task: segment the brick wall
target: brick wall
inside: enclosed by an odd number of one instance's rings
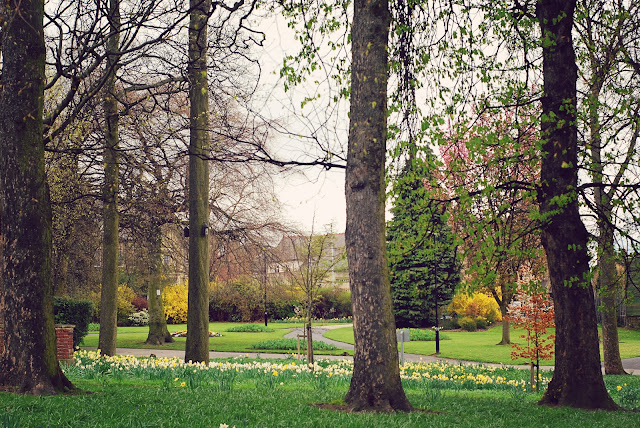
[[[73,325],[55,325],[56,332],[57,352],[58,360],[62,362],[70,362],[73,357]],[[4,330],[2,326],[0,326],[0,353],[3,352],[4,346]]]

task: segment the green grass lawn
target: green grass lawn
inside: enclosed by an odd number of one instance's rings
[[[209,342],[210,351],[229,352],[263,352],[288,353],[292,351],[284,351],[264,349],[256,349],[252,347],[256,343],[280,339],[289,332],[288,328],[302,327],[302,324],[290,323],[269,323],[269,327],[274,328],[274,332],[229,332],[225,330],[243,324],[227,322],[223,323],[210,323],[210,331],[223,333],[221,337],[210,337]],[[157,349],[157,346],[148,345],[144,343],[148,334],[148,327],[118,327],[117,347],[122,348],[147,349]],[[186,337],[176,337],[174,342],[163,345],[161,349],[174,350],[185,350]],[[98,333],[90,332],[84,339],[80,347],[98,347]],[[320,355],[342,355],[345,350],[318,350],[313,353]],[[167,325],[170,332],[182,331],[186,329],[186,324]]]
[[[92,393],[85,394],[42,397],[0,393],[0,427],[56,426],[129,427],[250,427],[254,428],[295,427],[385,427],[520,427],[637,427],[638,412],[599,412],[537,406],[540,393],[528,392],[525,383],[529,373],[525,370],[434,364],[430,365],[416,364],[402,372],[404,389],[416,411],[408,413],[354,413],[318,408],[318,404],[340,404],[348,389],[352,367],[348,362],[318,362],[314,372],[292,360],[270,361],[266,360],[232,359],[212,362],[208,367],[184,365],[180,360],[167,361],[116,357],[110,359],[87,355],[78,357],[78,364],[65,368],[67,375],[77,387]],[[630,409],[640,409],[640,376],[605,376],[605,382],[614,400]]]
[[[509,346],[500,346],[496,345],[501,339],[501,326],[496,326],[487,330],[474,332],[452,331],[447,331],[446,335],[451,339],[440,341],[440,357],[469,361],[512,364],[525,364],[524,360],[512,360],[510,356],[513,348]],[[623,358],[640,357],[640,331],[625,329],[619,329],[620,351]],[[424,342],[405,342],[405,352],[424,355],[431,355],[435,353],[435,341]],[[354,343],[352,326],[328,331],[325,336],[332,339],[352,344]],[[515,330],[511,329],[511,339],[523,344],[524,340],[519,338],[522,333],[522,329]],[[540,363],[553,366],[554,360],[548,360]]]

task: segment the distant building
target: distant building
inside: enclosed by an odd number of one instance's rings
[[[303,268],[305,262],[304,258],[306,253],[305,248],[308,244],[311,237],[300,235],[287,235],[282,238],[279,243],[273,250],[273,259],[268,263],[267,272],[270,279],[278,280],[282,282],[287,282],[290,274]],[[336,258],[342,258],[339,262],[332,266],[329,272],[322,282],[322,287],[332,287],[349,289],[349,282],[348,267],[345,255],[346,255],[345,237],[344,233],[330,235],[326,241],[327,247],[322,250],[327,263]]]

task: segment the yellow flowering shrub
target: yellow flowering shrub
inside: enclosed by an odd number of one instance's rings
[[[167,321],[168,322],[177,324],[182,323],[186,323],[187,319],[188,297],[188,285],[185,283],[181,284],[175,284],[167,286],[163,289],[162,296],[162,300]]]
[[[450,314],[456,314],[460,317],[468,317],[473,319],[481,317],[488,321],[489,323],[493,323],[502,319],[499,307],[494,298],[484,293],[478,292],[469,295],[461,292],[454,297],[448,308]]]
[[[118,286],[116,295],[117,303],[117,314],[118,322],[122,322],[135,312],[135,308],[132,302],[136,297],[136,293],[129,286],[122,284]],[[101,285],[99,284],[95,290],[87,294],[86,299],[93,302],[96,313],[96,319],[99,319],[101,300]]]
[[[135,312],[135,308],[131,302],[136,298],[136,293],[128,286],[123,284],[118,286],[117,295],[118,319],[126,319],[130,315]]]

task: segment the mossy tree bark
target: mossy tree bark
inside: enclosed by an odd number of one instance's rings
[[[604,219],[599,222],[600,235],[599,239],[598,282],[600,295],[602,300],[601,315],[604,369],[606,374],[622,375],[627,374],[623,368],[619,345],[617,317],[617,297],[621,287],[622,277],[617,273],[616,262],[616,256],[614,246],[614,235],[608,222]]]
[[[594,409],[617,409],[616,405],[610,397],[604,385],[600,364],[598,336],[593,290],[589,278],[589,257],[587,251],[588,233],[580,218],[577,195],[577,96],[577,69],[572,37],[573,20],[576,0],[539,0],[536,11],[542,35],[544,94],[542,98],[542,121],[541,126],[544,156],[541,167],[541,186],[539,194],[540,212],[545,220],[542,235],[542,242],[547,256],[555,310],[556,335],[555,348],[556,357],[554,375],[539,404]]]
[[[116,95],[116,77],[117,65],[119,60],[120,0],[109,0],[109,23],[110,31],[107,41],[107,48],[106,79],[104,88],[103,105],[105,117],[105,128],[104,132],[105,144],[103,155],[104,170],[103,197],[103,239],[102,262],[102,278],[100,312],[99,348],[104,355],[115,355],[116,351],[117,321],[117,296],[118,278],[119,230],[118,200],[119,184],[118,147],[118,128],[119,120],[118,103]]]
[[[44,165],[43,122],[43,109],[45,69],[45,50],[43,24],[44,4],[43,0],[8,0],[3,2],[0,11],[2,22],[2,71],[0,79],[0,190],[0,232],[3,257],[0,259],[3,282],[0,304],[4,322],[4,349],[0,359],[0,388],[24,393],[41,394],[52,394],[74,388],[61,371],[56,355],[56,339],[53,314],[53,287],[51,267],[52,247],[51,237],[52,225],[51,207]]]
[[[189,180],[189,269],[187,331],[185,351],[185,361],[209,362],[208,288],[209,272],[208,236],[204,231],[208,230],[209,218],[209,173],[207,159],[209,155],[209,132],[207,58],[207,26],[212,0],[190,0],[191,13],[190,17],[188,51],[189,59],[187,72],[189,83],[190,117]]]
[[[608,189],[604,165],[607,160],[603,160],[603,150],[604,146],[601,134],[601,126],[599,115],[601,94],[604,83],[608,63],[600,64],[596,55],[590,54],[590,63],[592,71],[588,103],[589,111],[589,146],[591,157],[591,173],[594,183],[600,185],[594,187],[594,200],[595,210],[598,216],[598,290],[602,300],[601,313],[603,351],[605,374],[625,374],[619,349],[619,342],[617,320],[617,297],[622,288],[622,282],[616,268],[616,264],[614,224],[613,198],[624,172],[628,167],[629,161],[622,163],[612,180]],[[629,148],[628,153],[635,152],[635,139]]]
[[[354,5],[354,17],[352,27],[352,68],[351,101],[348,154],[345,186],[347,210],[346,240],[354,321],[355,350],[353,376],[345,400],[353,410],[406,411],[412,408],[402,388],[399,371],[399,364],[385,243],[385,185],[384,174],[386,153],[388,56],[387,51],[390,16],[387,0],[355,0]]]
[[[168,330],[161,296],[164,283],[163,277],[162,254],[162,233],[160,225],[152,220],[150,230],[150,248],[149,252],[150,268],[150,277],[148,289],[149,321],[149,332],[145,343],[153,345],[162,345],[165,343],[175,342]]]

